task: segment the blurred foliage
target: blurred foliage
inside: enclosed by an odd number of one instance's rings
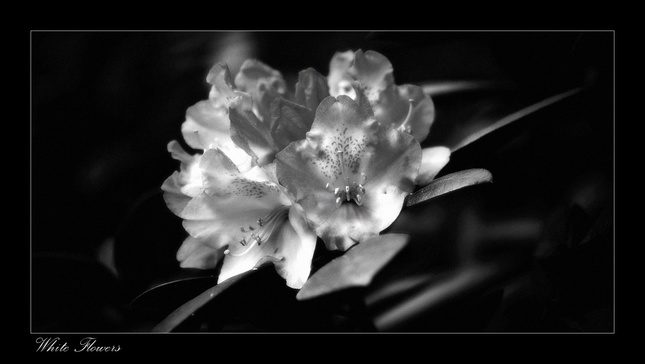
[[[204,98],[208,90],[205,76],[214,62],[228,61],[233,73],[245,57],[256,57],[284,73],[286,79],[295,79],[299,70],[312,66],[324,75],[333,52],[349,49],[372,49],[387,55],[394,66],[396,82],[428,86],[461,81],[494,81],[477,88],[433,95],[438,117],[424,146],[453,145],[514,112],[556,94],[582,86],[580,93],[522,118],[455,152],[439,177],[467,169],[484,169],[491,173],[495,182],[468,186],[406,208],[387,232],[410,234],[410,242],[364,286],[301,302],[269,266],[249,273],[218,293],[216,299],[199,301],[190,314],[172,324],[175,331],[286,331],[354,332],[390,331],[443,332],[611,332],[614,328],[614,245],[613,34],[609,32],[192,32],[32,32],[31,207],[32,332],[150,331],[184,304],[212,290],[217,271],[180,270],[174,255],[185,235],[180,221],[166,209],[158,187],[178,167],[165,151],[168,140],[181,139],[180,128],[187,107]],[[339,255],[318,245],[314,272]]]

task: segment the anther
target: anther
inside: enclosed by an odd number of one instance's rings
[[[363,185],[361,183],[360,185],[359,183],[358,188],[360,194],[365,194],[365,189]]]
[[[345,192],[346,200],[349,201],[350,201],[351,198],[350,193],[350,188],[347,184],[345,187]]]
[[[339,197],[337,197],[336,200],[336,206],[339,207],[340,207],[342,203],[342,199]]]

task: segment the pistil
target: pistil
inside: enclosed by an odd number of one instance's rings
[[[405,119],[400,125],[398,128],[399,131],[401,131],[409,133],[412,131],[410,123],[411,117],[413,111],[415,99],[409,99],[409,106],[407,115]]]

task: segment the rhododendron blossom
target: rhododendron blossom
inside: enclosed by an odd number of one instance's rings
[[[201,260],[194,257],[205,252],[224,258],[219,276],[218,282],[247,271],[267,261],[273,262],[280,275],[284,277],[289,287],[300,288],[309,275],[311,262],[317,236],[306,224],[302,216],[276,183],[269,166],[263,168],[256,166],[245,172],[241,172],[224,153],[217,149],[209,149],[200,157],[200,167],[203,178],[202,191],[182,206],[179,215],[183,220],[183,226],[190,235],[178,253],[178,259],[184,258],[182,262],[186,262],[192,257],[191,264],[199,263],[199,268],[215,268],[218,259],[211,259],[205,254]]]
[[[344,95],[325,98],[318,108],[311,130],[304,140],[292,143],[276,156],[277,176],[279,181],[289,192],[303,209],[307,219],[329,249],[345,250],[353,245],[379,233],[390,225],[400,213],[406,196],[413,191],[422,156],[420,145],[411,135],[381,124],[375,118],[370,104],[360,90],[356,90],[356,100]]]
[[[286,192],[277,182],[272,161],[277,152],[293,141],[302,139],[313,121],[314,111],[321,99],[329,95],[324,77],[311,68],[300,72],[294,93],[289,92],[280,73],[257,60],[247,60],[242,66],[233,84],[227,65],[216,64],[210,71],[207,80],[212,86],[207,100],[201,101],[187,109],[186,120],[182,125],[182,133],[188,145],[202,151],[192,155],[185,151],[177,141],[171,141],[167,146],[173,158],[180,161],[180,169],[165,180],[162,186],[166,203],[172,212],[183,219],[183,226],[189,234],[176,254],[182,268],[213,269],[223,259],[218,282],[249,270],[265,262],[273,262],[279,274],[285,278],[288,287],[301,288],[309,275],[312,257],[317,237],[305,221],[297,205],[293,205]]]
[[[184,228],[189,234],[176,254],[181,267],[207,269],[220,267],[218,283],[270,261],[291,288],[300,288],[309,277],[316,240],[320,237],[329,250],[345,250],[380,233],[398,217],[406,198],[418,184],[430,181],[448,161],[449,151],[444,147],[421,148],[420,143],[426,136],[434,118],[434,105],[418,86],[393,84],[392,64],[376,51],[336,53],[330,65],[330,75],[327,79],[311,67],[300,71],[293,92],[289,89],[281,73],[258,60],[245,60],[234,79],[225,64],[217,64],[210,70],[207,81],[211,86],[208,98],[188,108],[181,132],[187,144],[198,152],[191,154],[184,150],[176,140],[167,146],[173,158],[180,161],[180,168],[163,183],[164,198],[170,210],[182,219]]]
[[[372,107],[376,120],[386,126],[391,126],[401,131],[411,134],[420,144],[425,140],[435,119],[435,110],[433,101],[419,86],[410,84],[400,85],[395,85],[393,65],[385,56],[375,51],[349,51],[337,52],[330,62],[328,78],[328,83],[331,96],[347,95],[352,98],[356,98],[355,87],[363,91]],[[449,162],[450,150],[442,146],[436,146],[431,148],[424,148],[421,166],[421,171],[415,182],[419,185],[425,185],[433,179],[443,166]]]

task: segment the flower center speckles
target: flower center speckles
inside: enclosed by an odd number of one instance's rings
[[[284,206],[275,209],[265,216],[258,219],[255,226],[250,224],[248,227],[240,227],[240,231],[246,235],[232,246],[225,250],[225,254],[238,257],[246,254],[256,246],[260,246],[269,239],[277,227],[281,226],[288,217],[289,210],[289,206]],[[231,251],[231,249],[237,250],[241,248],[241,251]]]
[[[234,178],[229,187],[228,186],[229,191],[235,195],[239,195],[247,197],[252,197],[257,199],[261,199],[267,195],[267,187],[272,191],[279,192],[278,188],[270,182],[263,181],[259,182],[241,178]]]
[[[341,177],[344,179],[348,173],[356,174],[360,168],[361,162],[361,157],[364,151],[367,141],[367,137],[363,135],[360,140],[352,136],[347,135],[348,128],[344,128],[343,131],[336,129],[331,141],[328,145],[324,145],[312,162],[316,166],[326,179],[331,181],[335,181]]]
[[[354,202],[361,206],[365,190],[363,185],[368,177],[363,173],[359,173],[361,162],[361,158],[364,152],[367,142],[367,135],[362,135],[360,139],[352,135],[348,135],[348,129],[346,126],[342,131],[337,128],[331,142],[323,147],[319,152],[316,159],[312,160],[312,163],[317,166],[320,172],[326,179],[331,181],[326,184],[325,188],[336,196],[336,205],[339,206],[344,202]]]

